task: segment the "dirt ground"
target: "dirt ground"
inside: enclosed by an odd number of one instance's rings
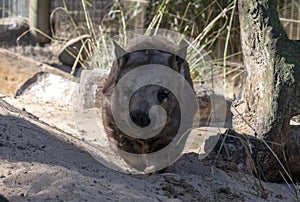
[[[0,194],[9,201],[127,201],[167,201],[172,202],[189,201],[300,201],[292,184],[280,183],[270,183],[262,182],[253,176],[225,166],[221,169],[213,166],[213,160],[200,160],[197,153],[192,152],[186,153],[176,162],[162,172],[145,175],[130,175],[113,170],[103,165],[92,156],[86,143],[85,144],[75,126],[73,114],[74,110],[72,101],[63,97],[58,100],[52,98],[46,99],[40,99],[36,94],[29,93],[16,97],[1,95],[0,104]],[[39,47],[28,43],[18,47],[14,46],[14,40],[5,43],[3,37],[0,41],[0,46],[50,65],[60,66],[55,53],[57,52],[54,46]],[[10,58],[1,58],[0,60],[10,60]],[[0,202],[5,200],[0,197]],[[8,39],[6,35],[4,39]]]
[[[194,153],[184,154],[182,158],[162,172],[148,175],[129,175],[111,169],[100,163],[87,151],[88,147],[76,134],[70,113],[70,106],[64,106],[51,103],[36,102],[25,97],[17,99],[9,98],[4,99],[21,109],[25,107],[25,111],[16,109],[0,100],[0,167],[0,193],[10,201],[266,201],[296,201],[296,196],[289,184],[282,184],[259,182],[256,178],[233,169],[219,169],[213,166],[211,161],[199,160],[198,155]]]

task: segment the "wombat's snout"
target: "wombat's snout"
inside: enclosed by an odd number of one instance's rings
[[[149,126],[151,122],[151,121],[147,113],[143,110],[136,110],[131,112],[130,111],[130,116],[133,122],[138,126],[143,128]]]

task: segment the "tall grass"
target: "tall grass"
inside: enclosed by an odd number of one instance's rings
[[[236,0],[220,2],[216,0],[214,1],[175,1],[165,0],[157,1],[151,0],[148,5],[146,18],[144,28],[146,28],[146,33],[154,29],[166,29],[180,32],[188,38],[191,43],[189,45],[188,58],[191,69],[191,74],[195,82],[209,82],[212,76],[219,76],[223,74],[224,81],[226,84],[228,72],[232,74],[241,72],[241,68],[236,68],[235,63],[230,63],[230,66],[226,65],[228,60],[232,61],[240,55],[240,51],[234,52],[230,48],[235,45],[231,35],[232,31],[236,31],[236,21],[233,23]],[[125,37],[120,41],[121,45],[125,45],[128,41],[126,31],[135,28],[131,26],[139,13],[143,13],[141,4],[145,4],[145,0],[137,0],[135,6],[128,12],[120,2],[116,0],[112,2],[109,12],[104,17],[101,24],[95,24],[89,14],[89,10],[95,9],[91,3],[86,0],[81,0],[83,10],[85,17],[85,24],[78,25],[69,13],[70,13],[64,0],[64,7],[55,9],[52,15],[58,11],[64,11],[75,29],[71,32],[79,35],[85,33],[89,34],[92,38],[88,42],[88,47],[83,47],[84,51],[88,52],[88,59],[84,64],[80,64],[85,68],[109,68],[113,60],[113,55],[110,50],[111,42],[107,40],[110,36],[117,34]],[[219,48],[221,39],[227,44],[223,55],[217,54],[215,49]],[[78,62],[81,63],[78,56],[73,56],[77,59],[73,67],[74,71]],[[218,62],[223,60],[223,64]]]

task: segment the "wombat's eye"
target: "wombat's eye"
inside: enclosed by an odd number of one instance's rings
[[[158,101],[161,102],[166,101],[168,99],[169,95],[169,91],[167,90],[161,90],[163,91],[159,91],[157,95]]]

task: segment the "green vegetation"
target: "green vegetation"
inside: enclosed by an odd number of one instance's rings
[[[64,0],[64,7],[56,8],[51,15],[52,18],[56,12],[64,12],[72,26],[71,36],[77,35],[88,34],[92,37],[88,42],[87,46],[82,48],[81,53],[84,49],[89,53],[88,59],[84,64],[80,64],[85,68],[110,68],[113,57],[113,53],[109,49],[112,45],[108,39],[112,36],[117,35],[126,36],[118,43],[125,45],[127,41],[127,31],[136,29],[141,27],[148,30],[153,29],[165,29],[181,33],[185,35],[191,43],[189,44],[188,59],[191,69],[192,76],[195,81],[204,82],[210,81],[212,76],[227,79],[229,74],[232,79],[240,77],[242,68],[241,58],[241,54],[239,46],[239,34],[236,7],[236,0],[218,1],[199,1],[192,1],[184,0],[180,1],[160,0],[152,0],[147,3],[143,0],[137,1],[131,4],[126,3],[122,4],[118,1],[113,1],[107,13],[102,20],[100,24],[93,22],[90,12],[96,9],[88,0],[81,0],[85,18],[85,23],[77,23],[70,13]],[[73,56],[77,59],[73,67],[73,73],[79,60],[79,56]]]

